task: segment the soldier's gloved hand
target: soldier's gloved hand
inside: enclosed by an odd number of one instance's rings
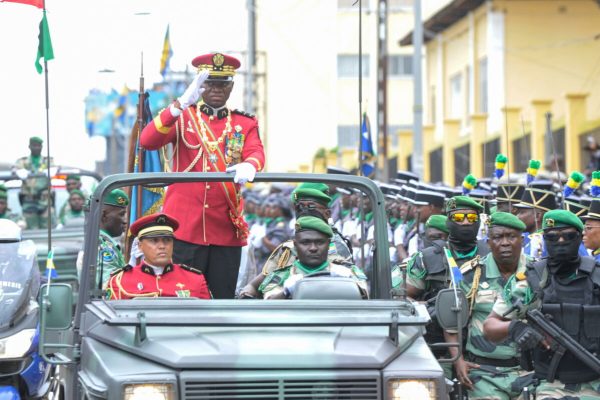
[[[243,184],[247,182],[252,182],[255,177],[256,171],[255,167],[251,164],[247,162],[243,162],[238,164],[231,166],[226,169],[226,172],[235,172],[234,181],[236,183]]]
[[[185,110],[188,107],[193,104],[197,103],[205,89],[202,86],[202,85],[209,75],[209,71],[203,71],[197,75],[192,82],[181,96],[177,99],[180,104],[181,108]]]
[[[521,350],[530,350],[534,348],[543,340],[543,336],[538,332],[523,322],[518,320],[512,320],[509,326],[509,335],[510,339],[514,341]]]
[[[27,179],[28,175],[29,175],[29,171],[26,169],[17,169],[15,172],[15,173],[19,178],[19,179],[23,180]]]
[[[292,275],[285,281],[283,286],[284,288],[283,292],[287,298],[292,298],[296,289],[297,283],[303,279],[303,275],[295,274],[297,275]]]
[[[133,240],[131,247],[129,265],[133,266],[137,265],[137,260],[142,257],[143,257],[143,253],[139,247],[139,241],[137,237]]]

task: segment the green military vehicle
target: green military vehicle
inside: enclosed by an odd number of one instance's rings
[[[191,298],[141,298],[129,300],[104,300],[96,278],[99,223],[103,196],[116,188],[140,184],[162,186],[177,182],[232,180],[232,175],[223,173],[147,173],[114,175],[104,178],[93,195],[86,223],[84,260],[78,299],[73,317],[70,286],[62,282],[41,288],[41,326],[40,351],[53,363],[60,365],[61,398],[70,399],[150,400],[251,399],[412,399],[446,399],[449,389],[441,368],[423,339],[424,329],[430,318],[424,306],[392,294],[388,242],[382,193],[372,181],[362,177],[335,175],[265,173],[257,175],[255,182],[323,182],[359,189],[369,197],[374,206],[375,238],[369,301],[349,294],[347,280],[322,277],[306,279],[305,297],[288,300],[203,300]]]

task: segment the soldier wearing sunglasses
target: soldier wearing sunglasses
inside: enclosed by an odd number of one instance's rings
[[[549,257],[528,264],[526,274],[516,274],[516,278],[505,288],[505,295],[497,299],[492,312],[484,323],[484,336],[497,343],[502,342],[508,338],[516,342],[523,354],[531,354],[532,365],[540,382],[536,390],[538,399],[600,399],[600,376],[584,364],[568,351],[559,359],[553,381],[549,382],[547,378],[551,369],[554,352],[543,339],[543,335],[533,329],[521,320],[528,309],[540,309],[543,314],[551,317],[552,321],[590,352],[597,355],[600,348],[600,336],[597,326],[600,313],[600,276],[597,263],[592,257],[579,255],[578,250],[581,242],[584,225],[576,215],[566,210],[552,210],[544,214],[542,225],[544,240]]]
[[[466,196],[453,196],[446,202],[445,211],[447,218],[447,226],[449,233],[447,241],[434,241],[433,245],[415,254],[407,263],[407,295],[416,300],[423,301],[433,301],[440,290],[448,287],[451,281],[451,273],[444,249],[448,248],[457,265],[461,267],[467,263],[473,267],[480,263],[480,258],[489,253],[489,247],[484,243],[478,242],[477,237],[480,225],[480,214],[484,210],[483,206],[476,201]],[[429,343],[443,342],[443,331],[434,321],[428,328],[428,332],[425,338]],[[435,356],[442,356],[444,352],[434,351]]]
[[[600,261],[600,199],[594,198],[591,202],[590,208],[586,216],[581,217],[585,222],[583,233],[583,242],[586,248],[590,251],[592,256],[598,261]]]

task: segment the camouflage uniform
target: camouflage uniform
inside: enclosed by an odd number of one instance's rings
[[[367,293],[367,279],[363,272],[355,265],[337,260],[333,262],[327,260],[323,265],[316,268],[309,268],[305,267],[297,260],[292,263],[289,263],[284,267],[270,273],[259,287],[259,291],[263,293],[263,298],[268,299],[281,293],[284,291],[284,284],[286,280],[295,275],[306,275],[319,272],[328,272],[338,276],[345,276],[352,277],[356,282],[365,297]]]
[[[104,285],[109,279],[112,272],[127,265],[121,250],[121,247],[116,240],[105,231],[100,229],[99,242],[98,259],[97,266],[98,264],[97,272],[99,277],[100,273],[100,269],[102,269],[102,284]]]
[[[48,213],[50,212],[54,221],[54,210],[51,204],[48,192],[48,177],[42,172],[53,165],[53,160],[46,157],[40,157],[37,161],[30,156],[25,156],[17,160],[14,167],[16,169],[24,169],[30,172],[30,176],[23,181],[19,198],[22,206],[23,214],[28,229],[39,229],[47,228]]]
[[[516,278],[510,281],[504,291],[505,295],[498,298],[493,307],[493,312],[508,319],[523,319],[527,310],[531,308],[538,309],[542,306],[540,299],[534,296],[534,292],[527,281],[525,274],[516,274]],[[595,379],[588,382],[566,384],[557,379],[552,382],[542,379],[535,390],[536,395],[536,399],[541,400],[545,399],[562,400],[595,400],[600,399],[600,379]],[[516,301],[520,301],[524,306],[519,311],[515,310],[509,312]]]
[[[468,391],[469,399],[496,399],[500,400],[509,399],[519,395],[523,387],[532,383],[532,373],[525,371],[519,366],[517,346],[512,342],[506,341],[497,344],[488,340],[483,336],[483,323],[491,311],[497,298],[502,297],[506,282],[497,266],[492,254],[488,254],[475,269],[469,267],[462,269],[463,279],[458,286],[469,298],[471,314],[469,322],[464,359],[480,365],[481,369],[470,369],[469,377],[473,383],[473,390]],[[526,258],[522,253],[516,273],[523,273],[526,268]],[[473,285],[476,279],[479,283],[473,301]]]

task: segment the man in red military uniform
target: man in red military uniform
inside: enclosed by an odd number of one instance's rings
[[[241,62],[231,56],[215,53],[197,57],[191,62],[200,72],[183,94],[143,129],[140,141],[142,147],[153,150],[170,143],[174,146],[172,166],[174,172],[235,172],[234,183],[185,183],[173,184],[168,188],[163,210],[179,220],[181,224],[174,247],[174,261],[190,265],[203,271],[215,298],[233,298],[240,264],[241,249],[246,243],[248,228],[243,218],[243,202],[238,185],[253,180],[256,172],[262,170],[264,163],[264,150],[259,135],[257,118],[241,111],[231,110],[225,105],[233,88],[233,77]]]
[[[131,234],[138,237],[140,250],[144,253],[144,260],[134,267],[128,265],[113,272],[107,284],[106,298],[111,299],[130,299],[134,297],[195,297],[203,299],[211,299],[210,293],[204,276],[200,270],[184,265],[172,264],[174,231],[178,230],[179,222],[168,215],[161,213],[157,213],[140,218],[130,226]]]

